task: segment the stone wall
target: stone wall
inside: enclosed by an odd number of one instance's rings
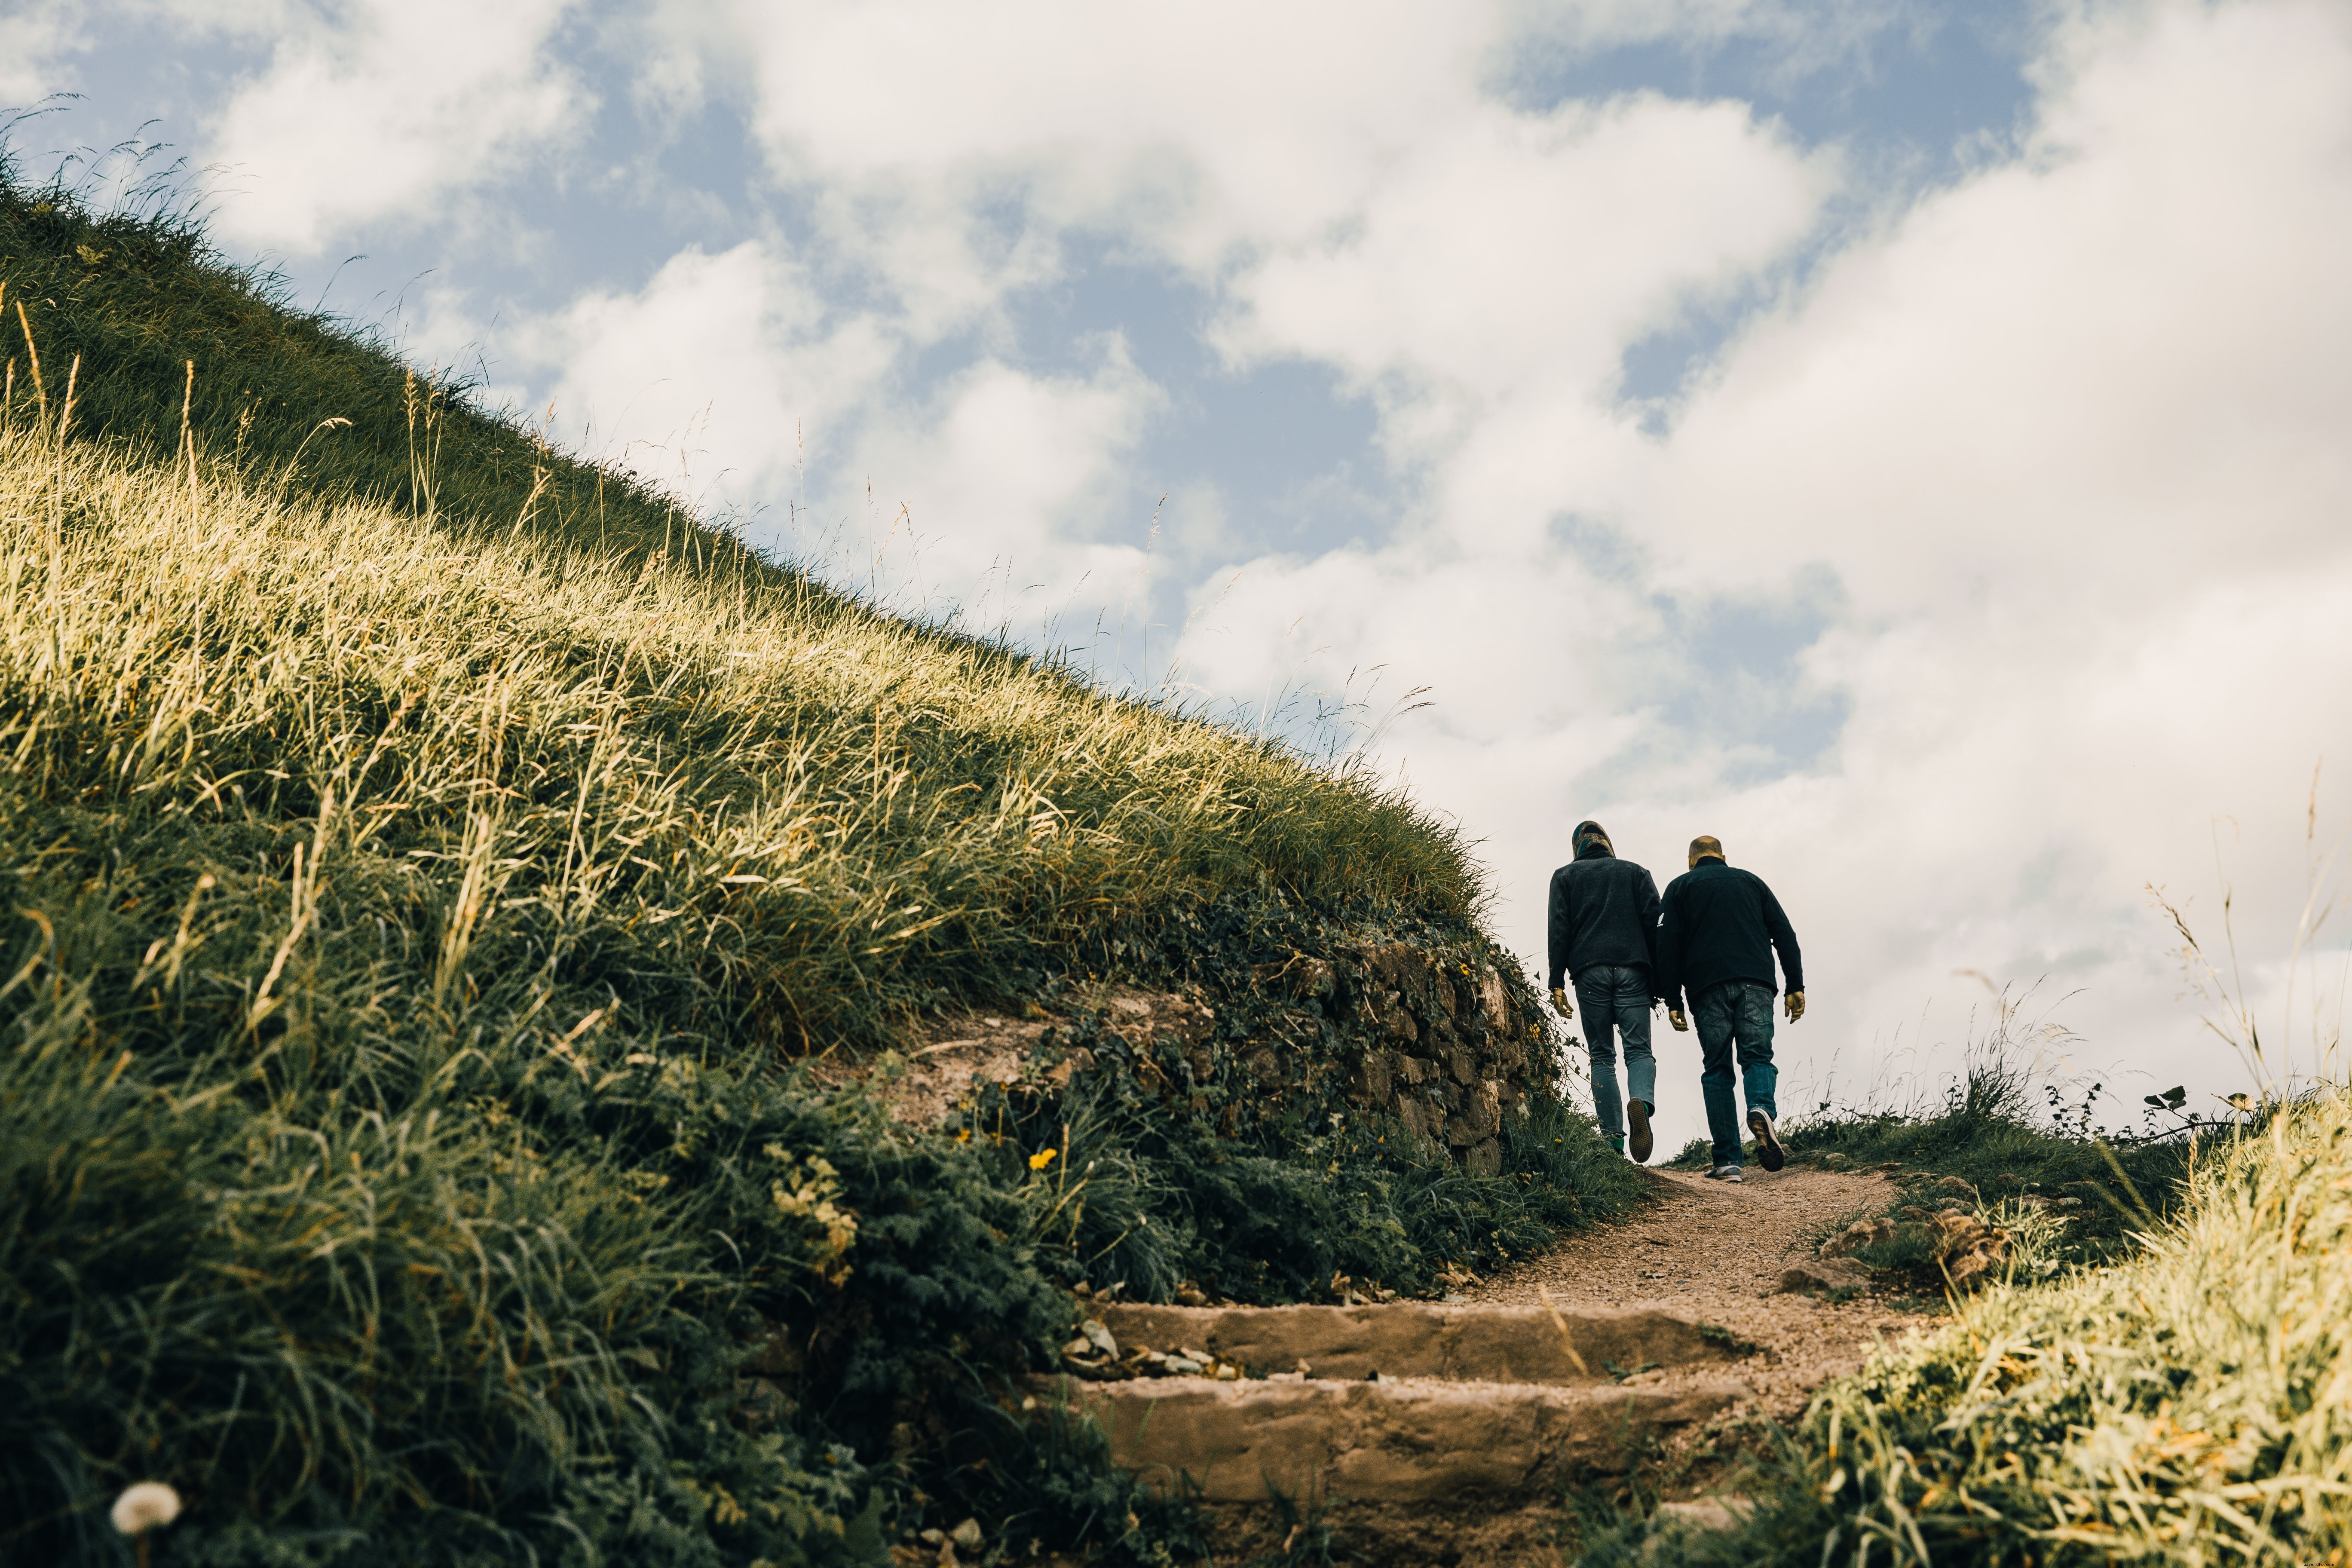
[[[1412,1135],[1449,1148],[1475,1175],[1499,1171],[1502,1118],[1523,1111],[1527,1094],[1548,1091],[1553,1066],[1530,1007],[1515,999],[1499,971],[1481,955],[1400,942],[1343,950],[1331,960],[1309,960],[1291,971],[1293,994],[1317,1005],[1329,1025],[1339,1067],[1348,1074],[1345,1099],[1360,1110],[1394,1114]]]
[[[1476,1175],[1499,1172],[1504,1118],[1525,1113],[1528,1097],[1552,1092],[1558,1068],[1525,983],[1507,980],[1485,949],[1395,942],[1339,946],[1235,972],[1222,987],[1159,990],[1118,984],[1090,984],[995,1015],[959,1013],[919,1021],[908,1035],[905,1062],[883,1090],[903,1119],[929,1124],[954,1111],[988,1082],[1055,1091],[1096,1068],[1099,1051],[1116,1049],[1139,1087],[1214,1120],[1226,1136],[1294,1114],[1318,1133],[1334,1113],[1354,1126],[1390,1117],[1406,1138],[1444,1150]],[[865,1076],[865,1064],[844,1062],[819,1076]]]

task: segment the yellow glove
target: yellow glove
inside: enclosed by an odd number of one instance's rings
[[[1550,993],[1550,1000],[1554,1009],[1562,1019],[1572,1018],[1572,1011],[1568,992],[1561,988],[1553,988]]]
[[[1689,1026],[1685,1014],[1679,1009],[1669,1007],[1668,1012],[1668,1018],[1671,1027],[1677,1032],[1688,1032]]]
[[[1787,1021],[1793,1023],[1803,1016],[1805,1009],[1805,996],[1801,991],[1791,991],[1785,995],[1784,1002]]]

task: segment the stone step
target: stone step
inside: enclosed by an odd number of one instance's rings
[[[1551,1384],[1302,1378],[1291,1375],[1234,1381],[1177,1377],[1104,1384],[1061,1378],[1038,1380],[1040,1394],[1102,1424],[1116,1464],[1154,1485],[1179,1488],[1211,1504],[1267,1504],[1276,1495],[1301,1508],[1341,1500],[1396,1504],[1557,1500],[1559,1487],[1577,1470],[1622,1471],[1645,1440],[1664,1430],[1706,1419],[1750,1394],[1743,1384],[1718,1377],[1635,1386],[1562,1387]]]
[[[1402,1302],[1360,1307],[1191,1308],[1136,1304],[1104,1306],[1097,1314],[1122,1351],[1194,1349],[1257,1374],[1295,1372],[1303,1361],[1314,1378],[1352,1381],[1371,1377],[1558,1385],[1606,1382],[1649,1367],[1683,1368],[1728,1362],[1743,1349],[1729,1334],[1665,1311],[1640,1309],[1535,1308]]]

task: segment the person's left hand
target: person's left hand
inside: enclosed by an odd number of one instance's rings
[[[1568,992],[1562,988],[1553,988],[1550,993],[1550,999],[1553,1007],[1559,1016],[1565,1019],[1572,1017],[1572,1010]]]
[[[1787,1021],[1792,1023],[1801,1018],[1805,1010],[1805,996],[1801,991],[1793,991],[1787,994],[1784,999]]]

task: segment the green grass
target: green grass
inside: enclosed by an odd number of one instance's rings
[[[1886,1167],[1903,1191],[1881,1212],[1913,1224],[1895,1243],[1868,1250],[1856,1258],[1932,1295],[1942,1287],[1918,1215],[1956,1198],[1973,1208],[2028,1197],[2075,1199],[2058,1255],[2070,1262],[2102,1263],[2127,1255],[2150,1219],[2166,1214],[2179,1199],[2189,1163],[2187,1128],[2173,1135],[2095,1136],[2082,1118],[2036,1105],[2035,1086],[1998,1037],[1972,1049],[1965,1070],[1938,1102],[1923,1110],[1825,1109],[1785,1122],[1779,1130],[1791,1162],[1801,1164],[1839,1163],[1856,1169]],[[1696,1139],[1670,1163],[1682,1169],[1705,1169],[1710,1144]],[[1940,1184],[1949,1177],[1967,1184],[1961,1191]]]
[[[2147,1226],[2144,1247],[2126,1259],[2034,1286],[2000,1284],[1958,1303],[1950,1327],[1874,1355],[1864,1372],[1826,1387],[1771,1461],[1733,1486],[1757,1498],[1759,1511],[1743,1531],[1680,1543],[1676,1561],[1693,1564],[1851,1564],[2343,1563],[2352,1550],[2352,1101],[2340,1089],[2272,1114],[2257,1128],[2204,1132],[2175,1212]],[[1633,1523],[1591,1541],[1584,1563],[1636,1561],[1646,1527]]]
[[[22,357],[0,444],[0,1556],[108,1561],[105,1505],[131,1479],[171,1480],[191,1509],[156,1544],[160,1563],[871,1562],[898,1530],[963,1517],[1124,1561],[1175,1550],[1188,1527],[1102,1468],[1099,1451],[1027,1426],[1003,1380],[1053,1363],[1078,1279],[1153,1294],[1189,1276],[1254,1300],[1329,1296],[1335,1276],[1421,1290],[1447,1262],[1485,1268],[1639,1201],[1631,1171],[1541,1092],[1505,1130],[1503,1173],[1481,1180],[1347,1105],[1337,1064],[1367,1019],[1259,984],[1293,960],[1396,939],[1501,972],[1522,1015],[1537,1016],[1519,967],[1477,928],[1478,876],[1454,830],[1361,772],[1091,688],[1053,661],[887,617],[681,523],[654,492],[561,458],[511,426],[453,405],[413,464],[398,363],[222,268],[182,226],[94,220],[66,200],[7,184],[0,195],[0,272]],[[805,1059],[886,1052],[921,1015],[1033,999],[1072,1017],[1029,1076],[939,1130],[901,1127],[860,1089],[821,1089]],[[1213,996],[1221,1031],[1203,1062],[1122,1052],[1086,999],[1110,977]],[[1066,1088],[1043,1074],[1082,1044],[1102,1065]],[[1294,1067],[1261,1082],[1243,1064],[1271,1045]],[[200,394],[183,445],[178,405],[191,357]]]

